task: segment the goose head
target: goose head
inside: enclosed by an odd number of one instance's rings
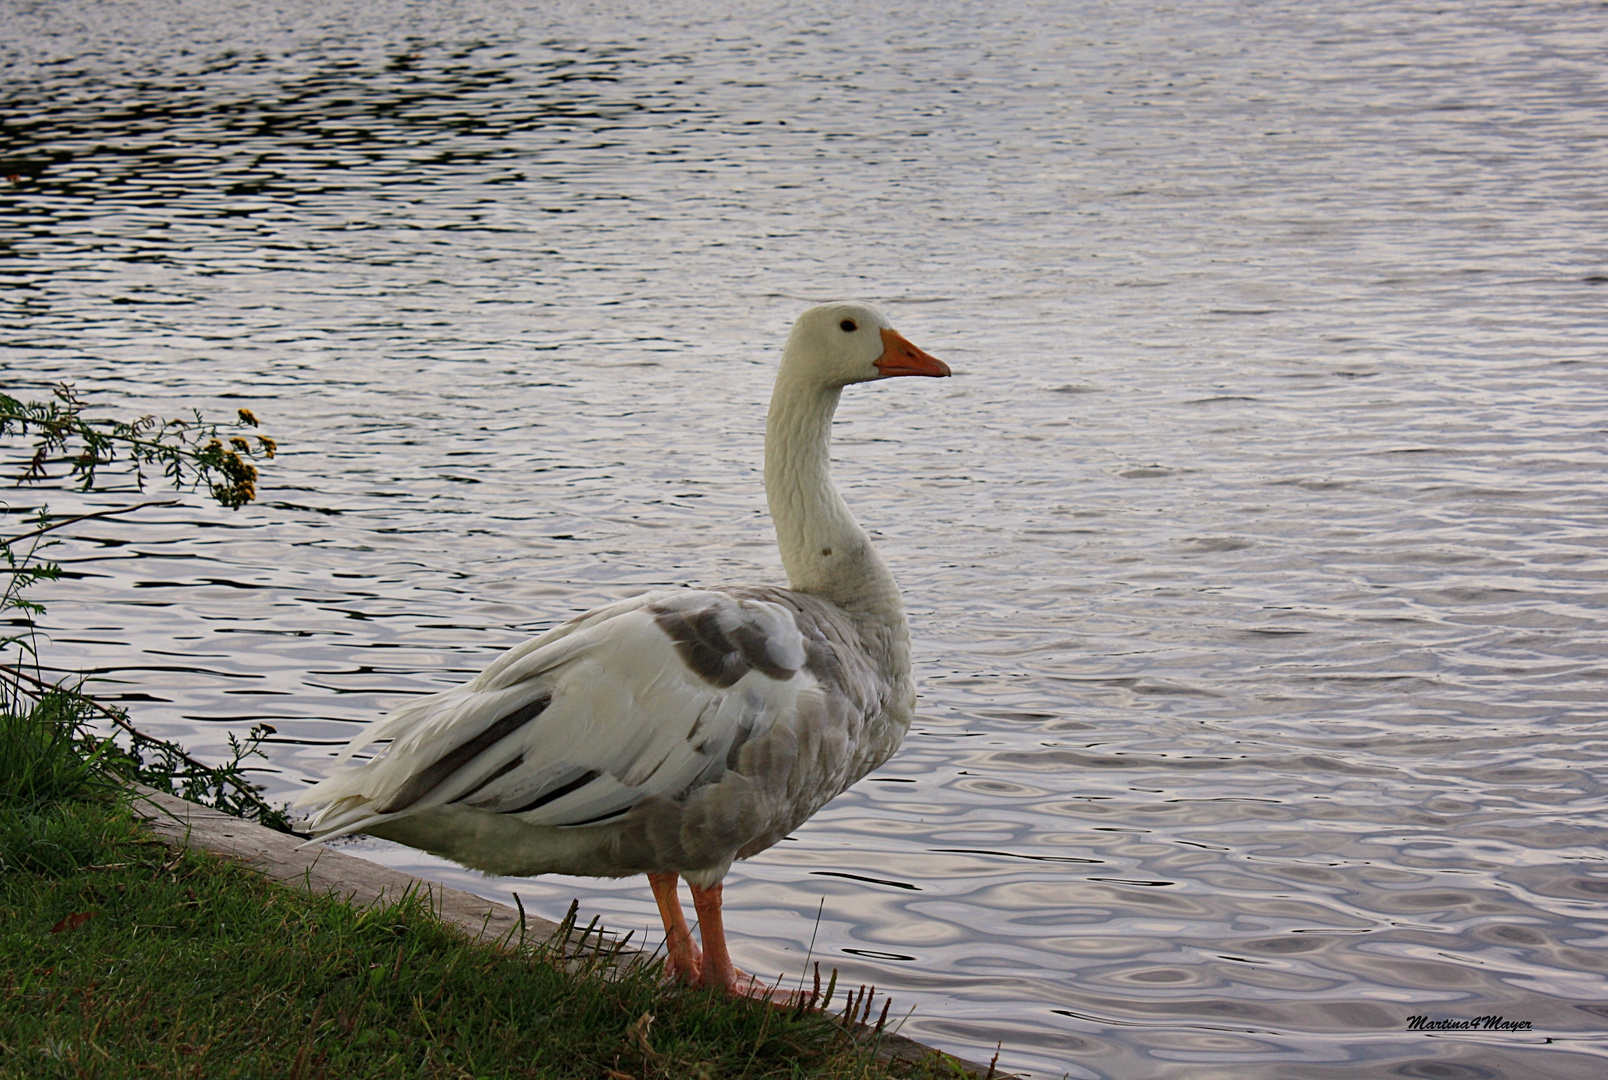
[[[898,333],[880,311],[868,304],[853,302],[834,302],[811,307],[798,317],[788,339],[782,359],[782,373],[830,388],[902,375],[945,376],[952,374],[947,364],[921,350]]]

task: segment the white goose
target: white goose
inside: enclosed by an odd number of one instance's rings
[[[339,762],[376,739],[390,742],[374,759],[319,782],[297,804],[326,806],[311,823],[317,841],[360,831],[422,849],[486,873],[523,876],[547,873],[613,877],[647,873],[667,932],[667,974],[734,994],[765,992],[733,966],[724,940],[720,885],[732,862],[770,847],[894,752],[910,723],[915,700],[907,625],[896,584],[829,478],[829,434],[842,387],[900,375],[948,376],[950,368],[905,340],[871,305],[835,302],[808,309],[796,321],[783,352],[766,425],[765,486],[791,588],[748,586],[654,592],[591,611],[508,651],[468,684],[407,703],[351,741]],[[694,944],[677,895],[678,874],[689,882],[701,928],[702,952]]]

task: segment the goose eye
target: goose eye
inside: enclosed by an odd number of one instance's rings
[[[845,332],[854,332],[857,328],[856,323],[851,319],[845,319],[840,322],[840,329]]]

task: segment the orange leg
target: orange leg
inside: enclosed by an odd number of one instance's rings
[[[703,963],[698,985],[708,988],[719,988],[729,995],[768,998],[772,996],[768,987],[735,968],[728,951],[723,928],[722,909],[722,884],[718,883],[706,888],[690,886],[699,920],[700,935],[704,944]]]
[[[677,893],[678,876],[675,872],[663,873],[651,873],[647,874],[666,932],[666,956],[664,967],[666,976],[693,985],[698,984],[702,969],[702,957],[687,925]]]

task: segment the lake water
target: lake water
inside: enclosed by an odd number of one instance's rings
[[[129,707],[137,724],[210,755],[260,720],[279,729],[262,782],[280,800],[329,770],[332,749],[399,700],[464,680],[504,648],[578,611],[655,586],[781,580],[759,479],[763,414],[781,341],[799,309],[841,295],[873,300],[958,376],[853,388],[836,425],[838,480],[903,584],[915,634],[921,714],[899,756],[726,882],[736,960],[761,975],[802,972],[808,953],[893,994],[910,1036],[1038,1077],[1578,1077],[1608,1075],[1608,554],[1603,472],[1608,441],[1608,7],[1576,2],[1096,3],[698,4],[0,1],[0,307],[5,385],[19,395],[67,378],[115,413],[255,410],[283,448],[249,509],[188,505],[85,526],[57,554],[72,576],[47,590],[50,661]],[[658,925],[645,881],[486,880],[406,850],[364,840],[360,854],[558,917],[573,897],[620,931]],[[1529,1031],[1409,1032],[1412,1017],[1528,1021]],[[100,508],[128,499],[14,489],[13,507]]]

